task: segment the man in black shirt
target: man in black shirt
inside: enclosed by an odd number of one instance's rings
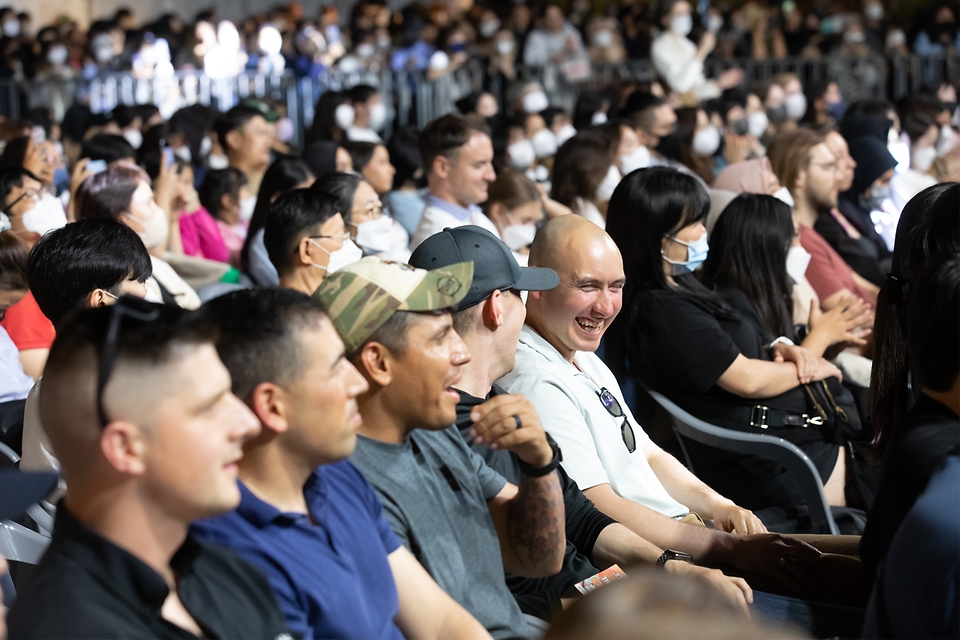
[[[51,546],[9,613],[11,637],[109,638],[114,637],[219,637],[276,638],[286,635],[282,617],[263,576],[229,552],[197,543],[186,535],[189,522],[236,508],[240,497],[236,481],[243,442],[259,433],[259,422],[230,391],[231,380],[212,343],[214,331],[181,310],[126,297],[113,306],[82,311],[60,327],[45,368],[39,410],[69,489],[59,505]]]
[[[473,412],[475,407],[508,415],[536,412],[525,397],[506,393],[493,382],[513,369],[517,345],[526,314],[519,291],[552,289],[560,283],[556,271],[543,268],[521,268],[505,244],[486,230],[475,226],[463,226],[433,235],[422,243],[412,255],[409,263],[420,268],[436,268],[467,260],[474,261],[474,278],[469,292],[453,315],[454,328],[467,345],[472,355],[471,361],[461,366],[462,378],[457,388],[461,398],[457,408],[457,426],[465,440],[497,471],[511,482],[518,482],[522,474],[517,456],[503,449],[495,450],[475,438]],[[752,599],[751,590],[741,578],[727,578],[718,570],[707,569],[683,562],[665,562],[675,558],[599,511],[574,482],[559,466],[558,471],[564,496],[567,545],[562,570],[554,576],[532,579],[508,574],[507,583],[524,613],[546,620],[561,610],[561,599],[577,595],[575,584],[614,564],[624,567],[637,563],[656,563],[664,554],[663,565],[670,571],[697,573],[707,577],[732,600],[742,606]]]

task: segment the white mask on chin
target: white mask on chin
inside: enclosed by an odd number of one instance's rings
[[[145,220],[138,217],[128,212],[124,212],[123,214],[139,223],[143,228],[138,234],[143,242],[145,247],[150,250],[165,244],[167,240],[169,232],[169,228],[166,216],[162,210],[156,210],[152,216]]]
[[[212,170],[220,170],[228,168],[229,162],[226,156],[212,154],[207,157],[208,167]]]
[[[789,191],[786,187],[780,187],[772,196],[780,200],[792,208],[795,206],[795,202],[792,196]]]
[[[513,251],[518,251],[531,245],[535,237],[537,229],[535,225],[529,224],[510,224],[501,231],[501,236],[504,243]]]
[[[31,209],[21,216],[25,230],[42,235],[52,230],[61,228],[67,224],[67,220],[61,201],[48,193],[44,192],[39,202]]]
[[[392,248],[392,234],[393,228],[392,219],[386,215],[384,215],[377,219],[360,223],[357,226],[356,244],[358,244],[366,255],[372,255],[382,253],[388,251]]]
[[[536,153],[533,145],[527,138],[516,142],[508,146],[507,151],[508,158],[511,165],[518,169],[525,169],[533,163],[536,157]]]
[[[363,258],[363,251],[351,239],[346,239],[341,248],[335,251],[331,252],[326,249],[315,240],[311,239],[309,241],[329,256],[328,265],[320,265],[312,262],[312,266],[323,269],[329,274],[358,261]]]

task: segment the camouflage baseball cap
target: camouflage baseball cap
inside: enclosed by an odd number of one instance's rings
[[[315,293],[333,322],[349,353],[355,352],[397,311],[433,311],[456,306],[469,292],[474,270],[474,262],[462,262],[429,271],[412,267],[401,263],[384,261],[374,257],[367,257],[327,276]]]

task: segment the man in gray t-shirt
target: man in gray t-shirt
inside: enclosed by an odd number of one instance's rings
[[[519,608],[506,585],[504,571],[527,577],[545,577],[559,572],[565,551],[564,506],[558,477],[559,451],[547,437],[531,404],[525,398],[508,395],[472,409],[474,441],[517,454],[523,474],[518,486],[504,480],[467,447],[454,425],[459,394],[452,388],[461,381],[460,367],[471,359],[469,351],[453,328],[449,309],[462,302],[472,290],[473,262],[459,263],[429,271],[367,257],[327,276],[316,293],[345,344],[347,356],[370,383],[370,390],[358,398],[362,424],[353,461],[364,473],[384,503],[384,512],[393,529],[443,589],[473,615],[498,639],[529,635]]]

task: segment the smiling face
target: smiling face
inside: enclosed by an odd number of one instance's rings
[[[583,236],[560,243],[558,258],[550,263],[560,276],[560,283],[554,290],[529,293],[530,299],[537,302],[527,310],[537,309],[537,322],[545,337],[566,359],[572,360],[576,351],[594,352],[599,346],[601,338],[622,308],[622,294],[625,278],[620,252],[608,235],[595,233]]]
[[[452,192],[458,203],[465,207],[470,205],[485,202],[488,196],[488,185],[497,178],[492,163],[494,155],[490,137],[483,133],[475,132],[460,149],[454,158],[438,157],[438,161],[445,165],[444,170]]]

